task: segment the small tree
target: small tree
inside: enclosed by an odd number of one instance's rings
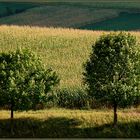
[[[46,70],[44,65],[43,65],[38,57],[33,53],[32,53],[28,50],[23,50],[19,49],[15,52],[3,53],[0,54],[0,95],[3,105],[8,105],[10,106],[11,114],[11,118],[13,118],[13,111],[16,110],[23,110],[34,109],[37,104],[46,102],[46,97],[48,92],[50,92],[55,85],[59,83],[59,80],[55,72],[54,72],[50,69]]]
[[[129,34],[122,32],[120,33],[116,33],[118,34],[113,33],[106,35],[101,36],[92,47],[93,51],[89,59],[84,66],[85,67],[84,78],[84,82],[86,83],[88,92],[92,97],[100,101],[108,101],[113,105],[114,109],[114,125],[116,125],[117,121],[117,107],[123,102],[131,103],[132,99],[136,96],[140,95],[139,89],[140,90],[139,84],[140,78],[140,68],[138,68],[140,64],[140,58],[136,41],[136,38],[128,33]]]

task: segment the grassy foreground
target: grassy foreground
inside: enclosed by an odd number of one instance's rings
[[[14,129],[11,129],[11,123],[9,119],[8,120],[10,112],[6,111],[0,111],[0,137],[34,137],[39,138],[43,137],[50,138],[80,138],[107,137],[123,137],[136,138],[140,138],[140,132],[139,134],[140,126],[140,109],[119,110],[118,114],[119,120],[118,126],[114,128],[112,125],[113,114],[111,110],[101,110],[103,111],[95,110],[88,110],[90,111],[82,110],[76,110],[56,109],[52,109],[48,110],[33,111],[23,112],[16,112],[15,114],[15,118],[12,123],[12,128]]]

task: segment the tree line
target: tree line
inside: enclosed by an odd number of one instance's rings
[[[118,33],[111,33],[106,35],[102,35],[92,46],[92,51],[88,60],[84,65],[83,80],[87,92],[89,96],[92,100],[96,100],[99,102],[109,102],[113,106],[114,116],[114,125],[118,124],[117,123],[117,108],[122,104],[131,105],[136,98],[140,97],[140,55],[138,43],[135,36],[134,36],[129,33],[122,32]],[[47,94],[51,91],[58,85],[60,80],[58,75],[51,69],[46,69],[46,66],[42,63],[40,58],[36,54],[32,52],[28,49],[18,49],[14,52],[2,53],[0,55],[0,106],[8,105],[11,111],[11,119],[14,118],[14,110],[25,110],[34,109],[37,104],[44,104],[47,100]]]

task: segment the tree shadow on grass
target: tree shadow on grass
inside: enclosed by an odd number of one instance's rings
[[[61,117],[57,117],[55,118],[49,118],[45,120],[29,118],[25,118],[15,119],[12,120],[8,119],[0,120],[0,137],[14,137],[20,138],[18,137],[27,138],[42,138],[40,137],[49,138],[70,137],[73,135],[75,135],[75,132],[72,131],[75,129],[72,129],[80,124],[80,121],[78,120]]]
[[[113,124],[105,124],[98,127],[85,128],[84,130],[85,136],[85,137],[94,138],[140,138],[140,122],[132,122],[128,123],[118,123],[118,125],[114,127]]]
[[[140,138],[140,122],[119,123],[116,127],[115,126],[114,128],[112,124],[106,124],[99,126],[95,125],[95,128],[94,126],[85,128],[83,127],[77,127],[83,124],[82,123],[81,121],[77,119],[71,119],[63,117],[57,117],[55,118],[49,118],[45,120],[39,120],[30,118],[26,118],[14,119],[12,123],[11,120],[7,119],[3,120],[0,120],[0,136],[1,138],[5,137],[24,138],[110,138],[108,137],[115,138],[115,137],[122,138],[128,137],[131,138]]]

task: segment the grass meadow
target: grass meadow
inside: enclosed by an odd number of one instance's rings
[[[15,119],[11,121],[9,118],[10,111],[0,111],[0,137],[3,138],[12,137],[21,138],[77,138],[110,138],[108,137],[115,138],[139,138],[140,136],[139,129],[140,131],[140,110],[132,108],[132,109],[119,110],[118,113],[119,121],[117,126],[113,127],[112,123],[113,119],[113,113],[109,110],[73,110],[63,109],[53,108],[55,109],[44,110],[23,112],[15,112]]]

